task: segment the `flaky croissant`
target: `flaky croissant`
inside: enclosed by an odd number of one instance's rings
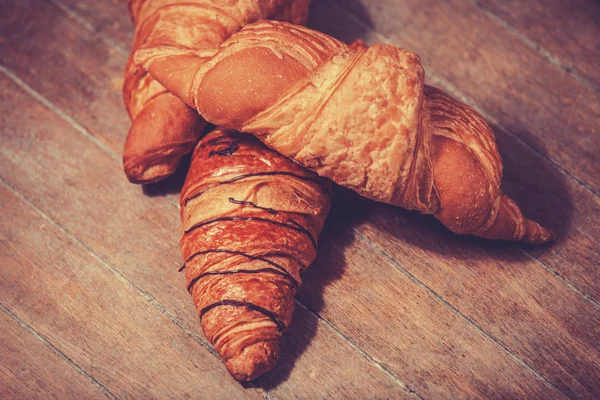
[[[239,0],[226,2],[211,0],[129,0],[129,8],[135,28],[135,36],[132,53],[126,67],[123,94],[125,104],[132,121],[132,126],[128,134],[123,155],[123,166],[128,179],[135,183],[155,182],[172,174],[178,166],[183,156],[190,153],[196,144],[205,122],[199,115],[170,93],[141,68],[133,63],[133,54],[137,49],[159,46],[176,46],[201,49],[211,55],[223,41],[246,24],[264,18],[280,19],[300,24],[306,21],[309,0]]]
[[[317,173],[372,199],[433,215],[452,231],[461,234],[472,234],[486,238],[545,243],[555,238],[551,231],[524,217],[515,202],[502,193],[500,186],[502,165],[492,130],[478,113],[435,88],[424,85],[424,74],[418,55],[390,45],[375,45],[368,48],[350,47],[322,33],[291,24],[268,21],[260,21],[246,27],[223,43],[214,55],[198,54],[193,50],[170,47],[150,48],[136,52],[136,61],[168,89],[194,108],[209,122],[255,135],[268,146]]]
[[[181,215],[183,226],[183,235],[180,243],[189,290],[200,315],[203,331],[225,362],[230,373],[238,380],[251,380],[270,369],[277,361],[280,337],[291,321],[296,291],[301,283],[300,273],[310,265],[316,256],[317,241],[330,207],[330,183],[266,147],[254,137],[236,132],[217,129],[201,139],[193,154],[191,165],[181,195]]]

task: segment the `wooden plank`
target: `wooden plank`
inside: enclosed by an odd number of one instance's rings
[[[349,200],[350,194],[345,194],[345,201],[349,209],[339,218],[349,224],[362,221],[356,228],[357,232],[374,243],[376,249],[396,261],[400,268],[411,274],[502,344],[513,351],[570,397],[594,397],[600,395],[600,330],[600,309],[584,299],[561,282],[551,273],[538,266],[534,260],[517,252],[509,245],[490,245],[478,240],[466,240],[445,231],[435,223],[426,224],[419,220],[423,217],[385,207],[367,208],[358,197],[356,204]],[[357,214],[356,210],[369,210]]]
[[[0,184],[0,197],[4,206],[0,218],[1,234],[3,239],[0,251],[2,262],[0,289],[3,304],[50,341],[61,351],[118,397],[160,397],[167,393],[172,397],[209,396],[219,398],[262,398],[256,391],[245,390],[232,380],[217,359],[136,292],[132,286],[125,283],[105,267],[100,260],[10,191],[5,184]],[[67,376],[62,376],[61,384],[68,385]]]
[[[349,230],[345,221],[352,220],[352,216],[341,212],[339,206],[328,222],[327,240],[320,247],[317,263],[303,275],[305,284],[298,297],[331,322],[347,336],[359,344],[370,354],[403,379],[424,398],[484,398],[561,397],[559,392],[549,386],[545,386],[536,375],[503,352],[476,327],[467,323],[458,313],[452,311],[426,289],[393,267],[389,261]],[[346,192],[342,196],[346,200]]]
[[[597,245],[597,239],[600,235],[600,198],[593,195],[580,185],[560,173],[548,162],[537,155],[533,155],[516,139],[507,135],[496,129],[499,147],[504,163],[504,173],[503,186],[506,192],[518,202],[525,213],[534,219],[554,228],[558,235],[557,242],[547,246],[518,246],[539,260],[546,266],[591,297],[596,304],[600,304],[600,271],[597,267],[600,263],[600,249]]]
[[[533,218],[556,230],[558,237],[557,243],[547,247],[522,247],[528,252],[534,255],[555,271],[563,276],[582,292],[600,302],[600,283],[598,265],[600,258],[600,251],[595,244],[595,239],[600,233],[600,222],[597,217],[599,204],[599,198],[587,190],[537,155],[519,140],[496,128],[495,132],[502,157],[504,161],[504,177],[503,182],[508,194],[514,197],[523,209],[526,216]],[[336,36],[348,40],[355,39],[357,34],[371,42],[381,41],[381,36],[345,14],[343,9],[331,2],[318,2],[313,9],[311,24]],[[339,15],[334,25],[320,18],[325,15]],[[429,78],[431,84],[443,86],[439,80]]]
[[[185,289],[184,277],[176,272],[180,264],[180,256],[177,247],[179,236],[179,213],[176,207],[163,199],[142,196],[137,187],[128,183],[120,170],[120,164],[43,106],[36,103],[5,77],[0,74],[0,109],[13,108],[23,111],[5,116],[2,128],[3,147],[0,151],[0,176],[107,262],[117,267],[120,274],[156,302],[183,326],[204,341],[194,306]],[[388,394],[399,398],[408,396],[407,389],[356,352],[334,332],[318,323],[313,315],[299,310],[295,315],[300,317],[288,332],[284,349],[288,349],[274,373],[261,382],[276,395],[289,393],[308,398],[317,397],[323,389],[339,398],[384,397]],[[182,350],[182,361],[170,360],[185,366],[188,359],[198,359],[200,350],[178,343],[188,337],[181,338],[171,332],[163,338],[145,337],[154,346],[161,346],[163,340]],[[228,376],[217,375],[226,371],[220,363],[206,362],[206,367],[217,371],[205,377],[218,384],[225,380],[224,388],[234,381]],[[131,298],[124,298],[129,313],[139,314],[136,308],[148,304]],[[126,329],[137,329],[137,320],[128,325]],[[105,328],[103,323],[94,334],[101,335]],[[34,296],[38,287],[27,288]],[[89,305],[81,304],[82,310],[89,310]],[[134,366],[124,359],[127,368]],[[113,365],[116,361],[110,360],[105,365]],[[315,385],[304,385],[308,379]],[[83,264],[70,261],[69,265]],[[121,379],[113,374],[110,379]],[[129,341],[127,335],[120,340]],[[126,319],[119,324],[127,325]],[[21,297],[28,296],[25,290]]]
[[[0,312],[0,373],[0,398],[6,399],[15,398],[78,399],[104,399],[111,396],[109,392],[105,395],[99,387],[95,385],[87,378],[79,373],[64,359],[53,352],[31,333],[4,312]]]
[[[64,11],[72,18],[92,30],[108,38],[112,43],[121,48],[128,50],[133,42],[133,31],[132,24],[128,8],[127,1],[119,0],[49,0]]]
[[[35,204],[110,264],[118,266],[124,277],[140,288],[181,321],[196,320],[195,312],[183,288],[183,278],[175,273],[178,256],[175,249],[178,236],[178,210],[163,199],[146,199],[122,177],[119,164],[89,142],[86,138],[58,121],[43,107],[34,105],[12,83],[1,81],[11,106],[24,111],[6,116],[3,146],[0,150],[0,171],[11,171],[3,177]],[[312,309],[319,310],[319,302],[339,305],[336,313],[344,322],[341,334],[351,338],[361,348],[377,351],[377,358],[395,375],[418,393],[425,396],[466,396],[497,397],[502,395],[560,397],[560,393],[544,383],[534,372],[520,364],[477,329],[438,300],[400,274],[384,259],[359,242],[352,243],[347,234],[340,237],[335,227],[323,239],[322,256],[330,253],[331,259],[313,268],[324,274],[317,278],[305,277],[306,287],[300,296]],[[318,330],[309,345],[295,361],[289,377],[273,390],[273,394],[294,392],[296,396],[315,389],[295,377],[297,373],[307,374],[317,386],[332,387],[349,397],[363,385],[372,385],[374,396],[387,389],[385,385],[370,381],[377,372],[361,358],[346,356],[351,350],[338,351],[334,362],[340,365],[354,365],[346,375],[346,368],[333,368],[322,360],[333,353],[319,354],[317,345],[322,339]],[[382,268],[380,273],[373,274],[373,265]],[[200,326],[195,325],[188,329],[198,331]],[[346,385],[349,379],[355,386]],[[90,203],[90,192],[95,194]]]
[[[417,398],[399,379],[369,363],[340,336],[333,332],[329,326],[318,320],[302,306],[297,306],[291,324],[282,341],[281,357],[275,369],[258,379],[255,383],[279,398],[286,399],[304,398],[309,399],[355,399],[376,398],[413,399]]]
[[[26,0],[4,4],[0,20],[0,63],[10,69],[19,72],[21,78],[38,89],[41,93],[49,98],[68,115],[75,119],[103,143],[117,154],[122,153],[126,133],[130,125],[129,119],[124,109],[121,93],[123,73],[127,55],[108,46],[99,36],[93,34],[75,22],[56,6],[46,1]]]
[[[600,36],[600,3],[589,0],[574,0],[566,2],[559,0],[530,1],[526,2],[514,0],[479,0],[478,5],[503,20],[520,35],[526,37],[530,44],[541,51],[554,62],[558,62],[562,66],[580,75],[598,88],[600,84],[600,47],[598,43]]]
[[[535,262],[501,245],[486,245],[477,240],[466,240],[445,231],[436,222],[423,223],[422,216],[384,206],[370,207],[367,201],[345,191],[337,197],[344,197],[329,223],[339,224],[339,230],[344,231],[353,225],[356,232],[373,242],[377,251],[387,255],[399,264],[401,269],[415,277],[505,346],[512,350],[553,382],[568,395],[580,397],[600,392],[600,356],[597,344],[600,340],[600,313],[598,309],[556,280],[554,275],[536,266]],[[345,299],[338,294],[320,313],[342,329],[351,329],[351,323],[363,334],[373,331],[373,336],[386,329],[381,326],[362,326],[361,318],[348,316],[343,310],[352,300],[357,301],[363,296],[361,290],[351,290]],[[376,264],[363,262],[364,275],[377,275],[372,286],[379,292],[390,278],[391,272],[373,274],[372,269]],[[315,268],[307,273],[307,282],[320,282],[323,268]],[[389,297],[412,307],[417,302],[403,301],[402,294],[390,293]],[[381,357],[380,351],[392,351],[365,346],[374,357]],[[389,321],[382,316],[374,320],[384,325]],[[312,305],[310,297],[301,298]]]
[[[501,24],[468,0],[441,2],[434,0],[384,0],[373,2],[350,0],[340,0],[344,8],[335,7],[334,2],[318,2],[313,13],[321,22],[317,27],[329,32],[341,23],[331,24],[326,16],[341,15],[341,9],[350,9],[377,31],[397,44],[420,55],[427,75],[441,77],[446,83],[441,89],[466,95],[481,109],[485,111],[484,115],[521,139],[538,152],[552,160],[596,192],[600,194],[600,176],[597,172],[600,156],[597,151],[600,146],[597,122],[600,118],[600,93],[582,83],[519,40]]]

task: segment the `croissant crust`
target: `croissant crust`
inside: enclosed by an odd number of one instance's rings
[[[142,65],[158,80],[212,123],[253,134],[270,147],[315,172],[372,199],[433,215],[455,233],[479,235],[486,238],[543,243],[555,238],[551,231],[524,217],[516,204],[502,193],[500,186],[502,163],[492,130],[478,113],[438,89],[424,85],[424,72],[417,54],[389,45],[348,46],[322,33],[290,24],[271,21],[260,21],[246,27],[226,41],[210,57],[201,57],[195,51],[169,48],[150,48],[136,52],[136,62]]]
[[[317,240],[330,206],[330,183],[269,149],[253,137],[235,132],[218,129],[201,139],[194,152],[190,168],[181,195],[181,213],[183,233],[180,245],[185,267],[188,288],[199,313],[205,335],[215,347],[233,376],[239,380],[251,380],[272,367],[278,358],[279,341],[283,332],[290,323],[294,306],[294,296],[301,283],[300,273],[310,265],[316,256]]]
[[[123,155],[123,166],[128,179],[135,183],[148,183],[160,180],[172,174],[184,156],[192,151],[205,124],[204,120],[156,81],[142,68],[132,61],[135,50],[158,46],[172,46],[185,49],[200,49],[207,54],[213,54],[221,43],[246,24],[264,18],[279,19],[301,24],[306,20],[309,0],[241,0],[222,2],[211,0],[129,0],[128,4],[135,28],[133,48],[126,67],[123,94],[124,101],[133,124],[128,134]]]

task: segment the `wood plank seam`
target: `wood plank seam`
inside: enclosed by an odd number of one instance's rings
[[[452,84],[442,77],[432,71],[427,71],[427,74],[449,89],[448,91],[450,95],[473,108],[480,114],[490,123],[507,135],[521,143],[527,148],[548,162],[564,175],[572,180],[587,191],[596,197],[600,198],[600,194],[593,189],[559,164],[534,148],[526,142],[506,128],[494,117],[485,110],[478,106],[476,101],[464,94]],[[397,45],[395,41],[391,39],[374,29],[365,22],[350,9],[338,0],[335,0],[336,5],[344,12],[348,15],[348,17],[372,34],[377,37],[381,43]]]
[[[104,394],[107,398],[114,399],[118,399],[118,397],[113,393],[103,384],[96,379],[74,361],[70,357],[60,350],[49,340],[24,321],[7,307],[4,304],[0,303],[0,310],[1,310],[23,328],[37,340],[44,344],[48,349],[50,351],[64,361],[78,373],[84,377]]]
[[[511,357],[521,365],[529,370],[546,384],[563,394],[555,385],[500,342],[480,327],[469,317],[463,313],[426,285],[400,265],[391,257],[359,232],[352,228],[351,231],[355,233],[359,238],[376,252],[390,261],[398,269],[416,284],[424,289],[434,298],[440,302],[452,312],[463,318],[479,332],[498,346]],[[115,267],[110,266],[119,277],[131,285],[149,301],[170,319],[187,333],[186,329],[193,334],[193,338],[198,341],[202,339],[188,328],[186,324],[170,314],[163,306],[132,283],[119,271]],[[54,111],[59,109],[15,75],[4,67],[0,64],[0,70],[10,72],[7,76],[11,79],[16,79],[21,83],[15,82],[29,93],[36,93],[35,99],[43,99],[44,105],[48,104],[52,105],[51,110]],[[374,359],[358,346],[354,344],[347,338],[332,324],[316,312],[310,312],[323,321],[327,321],[334,331],[339,333],[344,340],[352,347],[356,347],[361,350],[364,354],[368,355],[367,359],[377,365]],[[110,265],[90,248],[72,235],[64,228],[44,214],[44,216],[62,229],[72,238],[83,245],[87,249],[103,263]],[[73,119],[69,117],[65,121],[71,124],[76,124],[81,128],[76,130],[81,132],[86,132],[84,136],[90,139],[95,138],[84,127],[80,125]],[[44,213],[18,192],[0,178],[11,190],[24,199],[41,213]],[[100,148],[109,153],[120,162],[120,159],[110,149],[105,146],[99,146]],[[312,311],[306,306],[298,301],[296,302],[309,311]],[[202,341],[201,345],[204,347],[209,345]],[[168,197],[167,199],[170,203],[176,205]],[[407,384],[402,385],[411,391]],[[212,347],[208,350],[214,355]],[[64,113],[60,111],[59,117]],[[186,327],[185,330],[179,323]],[[379,364],[378,368],[383,366]]]
[[[422,400],[424,399],[417,391],[412,388],[381,362],[377,360],[358,345],[352,341],[349,337],[343,334],[335,325],[306,305],[296,299],[296,303],[308,312],[316,317],[320,321],[330,328],[336,335],[346,342],[363,357],[372,363],[380,370],[401,386],[405,388],[409,393],[412,396]]]
[[[53,112],[72,126],[80,133],[87,138],[100,149],[108,153],[110,157],[120,162],[121,162],[121,158],[113,152],[111,150],[104,142],[92,134],[75,120],[35,90],[22,80],[13,72],[8,69],[4,65],[0,64],[0,71],[6,75],[13,82],[36,100]]]
[[[104,268],[114,275],[117,279],[133,289],[136,294],[140,296],[189,336],[193,339],[203,348],[220,361],[221,359],[217,353],[208,342],[194,332],[182,321],[171,313],[153,298],[123,275],[117,268],[108,262],[85,243],[75,236],[68,230],[59,223],[53,219],[10,184],[0,177],[0,183],[10,190],[17,197],[34,209],[39,215],[62,232],[69,238],[81,246],[89,252],[91,256],[97,260]],[[249,386],[262,393],[265,398],[269,400],[275,400],[278,399],[263,389],[260,389],[250,381]],[[66,354],[64,355],[70,360]]]
[[[532,255],[528,252],[524,250],[524,253],[537,264],[539,264],[542,268],[551,273],[560,281],[576,293],[586,300],[596,309],[600,311],[600,302],[593,297],[583,292],[558,272],[554,270],[545,263]]]
[[[127,57],[129,57],[129,50],[125,49],[121,45],[93,27],[85,18],[81,16],[74,10],[63,3],[59,0],[47,0],[62,11],[70,18],[76,22],[90,32],[99,36],[101,40],[102,40],[110,46]]]
[[[472,4],[483,12],[484,14],[492,19],[527,46],[539,54],[552,64],[555,65],[578,81],[578,82],[597,93],[600,93],[600,88],[572,69],[563,64],[559,58],[525,35],[521,33],[518,29],[511,25],[501,17],[496,14],[487,8],[477,0],[467,0]]]
[[[548,162],[565,176],[571,179],[596,197],[600,197],[600,194],[555,162],[529,145],[518,136],[513,134],[499,123],[498,120],[484,110],[481,110],[473,100],[463,94],[453,85],[432,71],[430,75],[437,80],[450,89],[450,93],[482,114],[490,123],[494,125],[505,134],[514,139]],[[600,302],[580,289],[559,273],[533,255],[525,249],[519,249],[529,257],[535,260],[541,267],[550,272],[566,285],[592,304],[595,308],[600,308]],[[370,27],[350,10],[337,1],[338,7],[348,14],[350,18],[380,38],[381,42],[393,44],[393,41]],[[75,11],[63,5],[58,7],[68,14],[72,13],[75,20],[84,26],[93,33],[105,37],[103,33],[96,30],[82,17],[78,15]],[[165,193],[158,191],[170,202],[180,208],[179,203],[166,196]],[[62,4],[58,0],[48,0],[55,5]],[[110,45],[113,41],[107,38],[104,41]],[[109,149],[110,154],[116,158],[120,158]],[[122,47],[116,45],[121,51]]]
[[[438,301],[446,306],[449,310],[465,320],[471,325],[480,333],[489,340],[501,348],[506,354],[535,375],[539,379],[552,388],[556,390],[568,398],[566,394],[558,388],[556,384],[547,378],[539,372],[518,355],[500,341],[480,327],[475,321],[453,305],[419,279],[400,264],[397,260],[375,245],[367,238],[363,236],[360,232],[355,232],[357,238],[370,247],[377,253],[388,260],[397,270],[411,280],[414,284],[423,289]]]

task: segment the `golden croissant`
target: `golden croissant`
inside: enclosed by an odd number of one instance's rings
[[[181,213],[183,232],[180,247],[184,259],[188,289],[199,312],[204,333],[224,360],[229,371],[238,380],[251,380],[273,367],[277,360],[281,335],[291,322],[295,294],[301,283],[300,273],[310,265],[316,256],[317,241],[330,207],[330,183],[266,147],[254,137],[236,132],[217,129],[201,139],[194,152],[189,170],[181,195]]]
[[[165,87],[199,112],[208,122],[253,134],[271,148],[322,176],[372,199],[433,215],[454,233],[478,235],[485,238],[544,243],[554,239],[552,231],[524,217],[515,202],[503,193],[500,187],[502,163],[492,130],[478,113],[435,88],[424,85],[424,72],[417,55],[391,45],[349,46],[322,33],[292,24],[269,21],[260,21],[247,26],[227,40],[216,51],[209,53],[175,45],[141,49],[136,54],[134,59]]]
[[[126,69],[123,96],[125,104],[132,121],[124,149],[123,166],[128,179],[135,183],[146,183],[158,181],[172,174],[178,166],[183,156],[191,152],[197,143],[205,121],[195,112],[170,93],[133,61],[133,53],[140,48],[175,44],[212,52],[226,39],[246,24],[264,18],[279,19],[303,24],[307,18],[309,0],[241,0],[226,2],[211,0],[129,0],[129,7],[135,27],[134,44]]]

